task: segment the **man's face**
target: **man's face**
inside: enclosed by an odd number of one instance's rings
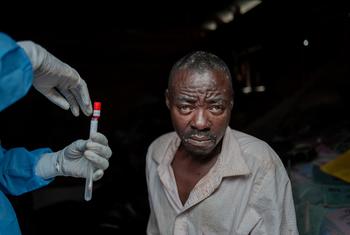
[[[191,154],[195,155],[204,156],[211,154],[216,148],[221,140],[230,121],[231,110],[233,105],[232,96],[232,89],[230,85],[229,78],[225,77],[225,73],[218,71],[206,71],[202,74],[195,71],[183,69],[175,72],[172,83],[166,93],[166,102],[171,114],[172,123],[176,131],[181,138],[184,149]]]

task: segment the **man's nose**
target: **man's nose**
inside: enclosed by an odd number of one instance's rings
[[[202,130],[209,129],[211,124],[210,123],[209,117],[207,113],[204,109],[199,109],[195,111],[191,125],[193,129],[194,128],[200,130]]]

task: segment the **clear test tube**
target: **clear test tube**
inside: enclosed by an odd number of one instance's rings
[[[90,139],[92,134],[97,132],[98,126],[98,120],[100,116],[101,110],[101,102],[94,102],[93,109],[93,113],[90,124]],[[93,172],[94,170],[92,165],[90,165],[88,171],[89,169],[88,175],[85,182],[85,187],[84,198],[86,201],[90,201],[92,197],[93,179]]]

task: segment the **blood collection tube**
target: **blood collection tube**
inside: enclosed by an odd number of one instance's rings
[[[97,132],[98,124],[98,120],[100,116],[101,110],[101,102],[94,102],[93,109],[93,113],[90,124],[90,139],[92,134]],[[85,190],[84,197],[86,201],[90,201],[92,197],[93,179],[93,172],[94,170],[92,165],[90,165],[88,175],[85,182]]]

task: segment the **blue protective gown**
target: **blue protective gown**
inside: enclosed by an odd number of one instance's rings
[[[44,148],[33,151],[29,151],[24,148],[16,148],[5,150],[0,144],[0,235],[17,235],[21,234],[16,216],[12,206],[4,194],[19,195],[31,191],[46,185],[53,180],[46,180],[35,175],[35,168],[40,156],[44,153],[51,152],[49,148]],[[0,32],[0,111],[12,104],[25,95],[31,87],[33,76],[31,64],[23,49],[18,46],[11,38]]]

